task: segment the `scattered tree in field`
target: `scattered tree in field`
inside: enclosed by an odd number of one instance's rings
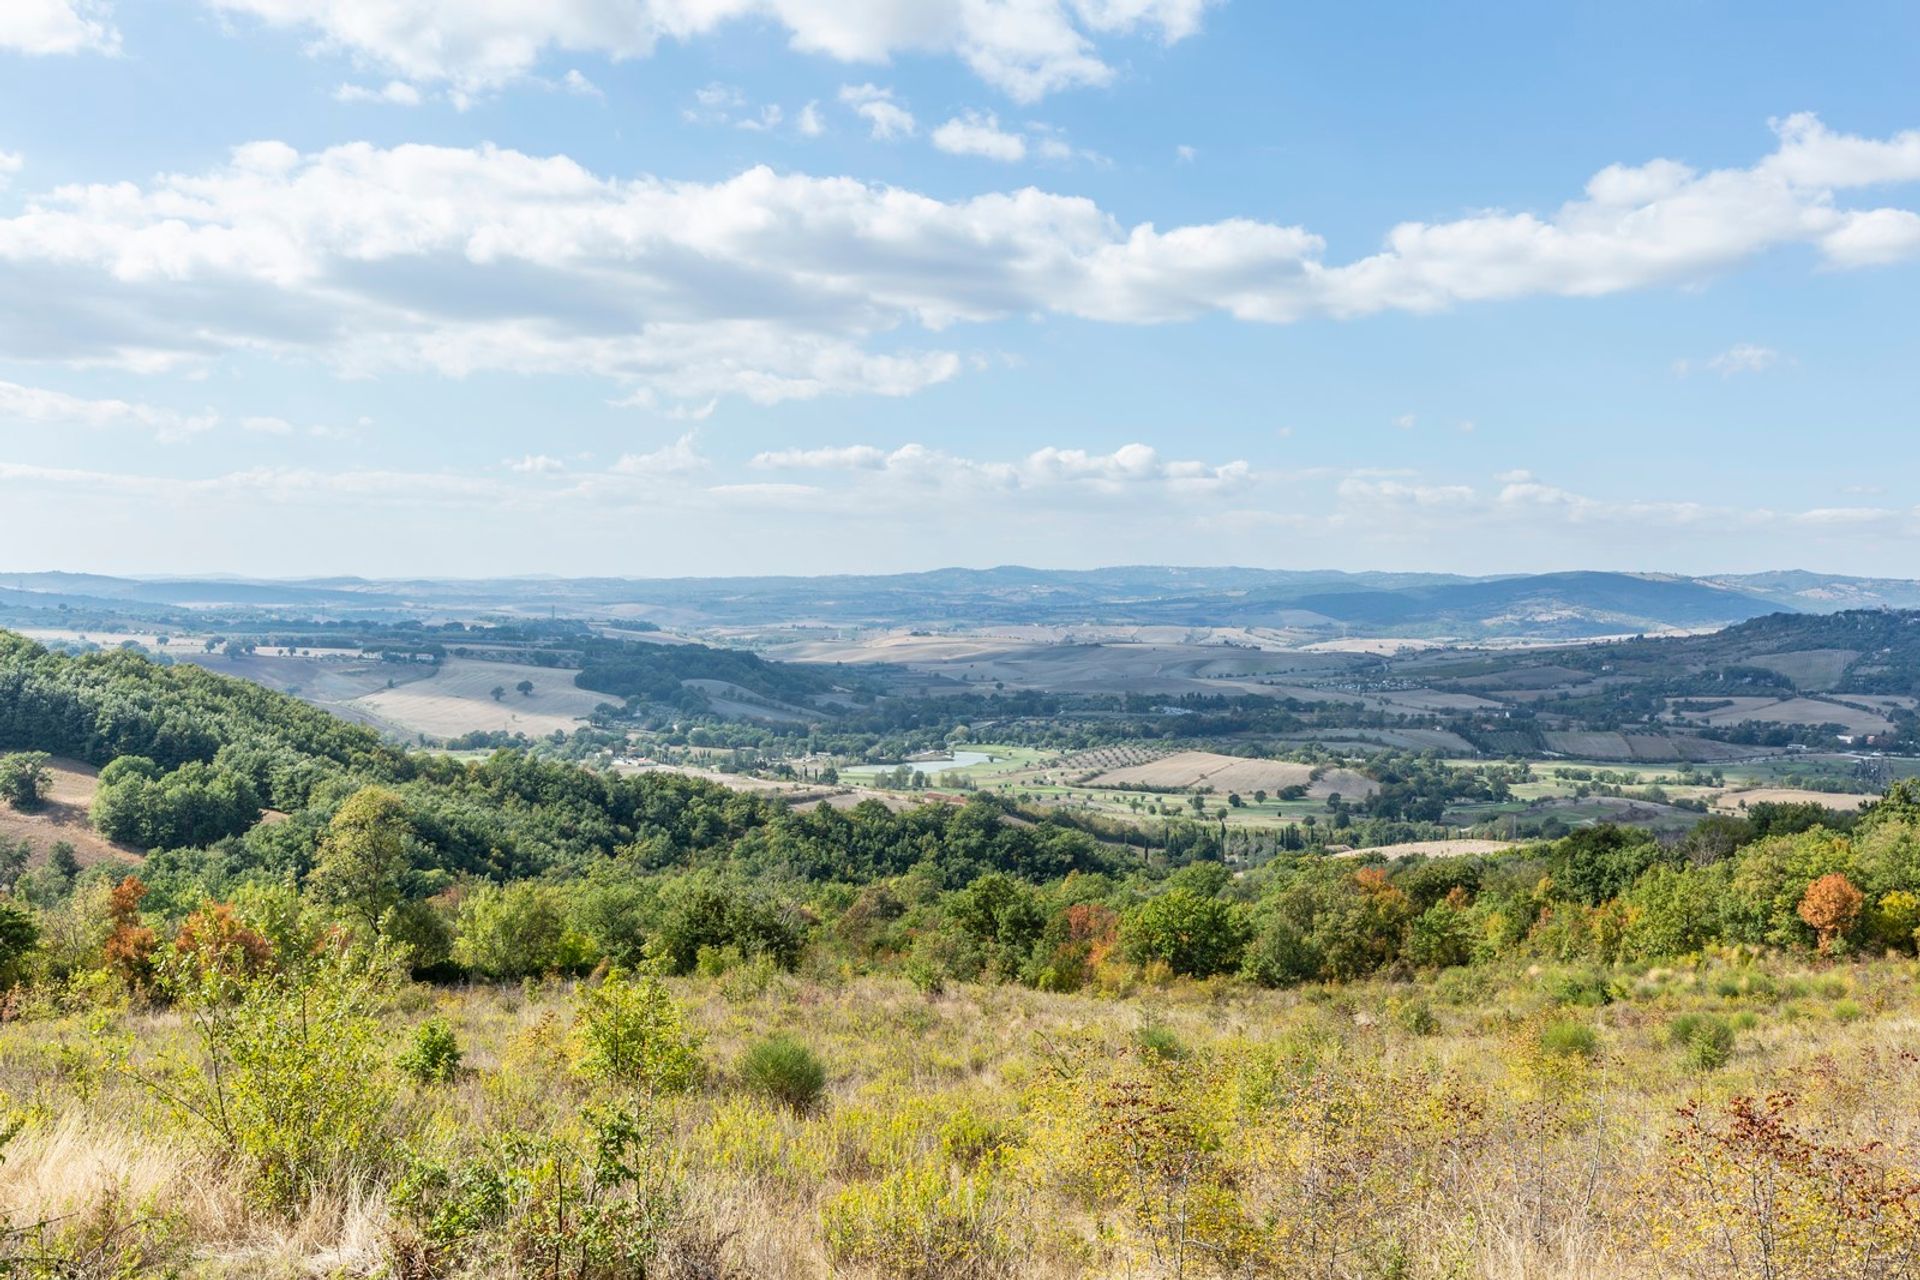
[[[524,696],[531,696],[534,690],[534,683],[529,679],[523,679],[517,683],[515,687],[518,692]]]
[[[506,688],[501,685],[496,685],[490,690],[490,695],[494,701],[498,702],[504,699]]]
[[[0,757],[0,799],[16,810],[31,811],[41,807],[51,783],[51,773],[48,767],[50,758],[46,752],[22,752]]]
[[[1819,952],[1829,954],[1833,947],[1852,927],[1859,916],[1865,896],[1842,874],[1836,872],[1822,876],[1809,885],[1798,907],[1799,917],[1817,932]]]

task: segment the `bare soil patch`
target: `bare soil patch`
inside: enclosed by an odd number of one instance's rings
[[[15,840],[25,839],[33,845],[32,866],[45,863],[55,843],[64,841],[73,847],[77,860],[84,866],[102,862],[140,862],[144,856],[135,848],[106,840],[93,830],[88,813],[97,787],[98,769],[81,761],[56,756],[49,765],[53,781],[43,808],[25,813],[0,805],[0,835]]]

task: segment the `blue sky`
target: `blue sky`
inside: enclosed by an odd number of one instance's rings
[[[1920,573],[1920,496],[1911,475],[1920,391],[1920,118],[1913,5],[1297,6],[1234,0],[130,0],[6,0],[0,7],[0,501],[9,514],[7,567],[141,572],[682,574],[901,570],[955,564],[1211,563],[1492,572],[1584,567],[1705,572],[1792,566],[1893,576]]]

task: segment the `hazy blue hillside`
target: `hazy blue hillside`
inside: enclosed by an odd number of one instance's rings
[[[1848,578],[1797,571],[1701,578],[1607,572],[1575,572],[1487,577],[1211,567],[1131,566],[1069,571],[1004,566],[987,569],[950,568],[900,575],[647,579],[370,580],[342,578],[281,582],[234,579],[140,579],[59,573],[0,574],[0,610],[25,625],[19,611],[76,610],[100,619],[118,613],[151,620],[210,611],[271,617],[320,610],[362,615],[515,612],[582,618],[647,616],[683,628],[783,625],[809,621],[871,627],[1066,624],[1250,626],[1469,639],[1518,635],[1571,638],[1653,630],[1724,626],[1774,612],[1832,613],[1843,609],[1920,606],[1920,581]]]

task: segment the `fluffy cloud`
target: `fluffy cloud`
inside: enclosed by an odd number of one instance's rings
[[[1737,343],[1726,350],[1707,358],[1698,360],[1685,358],[1674,361],[1673,370],[1677,376],[1686,376],[1698,370],[1703,370],[1719,374],[1723,378],[1738,374],[1763,373],[1783,363],[1783,355],[1776,349],[1752,343]]]
[[[757,454],[751,460],[750,465],[759,468],[778,469],[862,470],[877,469],[885,465],[888,456],[887,452],[873,446],[857,445],[853,446],[768,451]]]
[[[1027,156],[1027,143],[1021,135],[1003,130],[992,113],[967,112],[962,116],[950,119],[934,130],[931,137],[936,148],[953,154],[978,156],[1008,162],[1019,162]]]
[[[650,452],[626,454],[619,458],[612,469],[617,474],[627,476],[681,476],[706,469],[711,464],[698,450],[695,436],[690,433],[680,437],[674,443]]]
[[[394,80],[378,88],[352,83],[344,83],[337,87],[333,95],[336,101],[351,104],[379,104],[411,107],[420,105],[423,99],[418,89],[406,82]]]
[[[211,413],[192,415],[141,403],[115,399],[87,399],[52,390],[0,381],[0,426],[77,426],[99,429],[129,427],[149,432],[161,442],[176,442],[208,430],[218,424],[218,416]]]
[[[987,461],[972,459],[915,443],[888,451],[866,445],[771,451],[757,454],[749,464],[758,469],[845,472],[863,483],[878,486],[901,482],[947,488],[994,489],[1011,491],[1076,487],[1104,494],[1120,494],[1151,485],[1172,492],[1219,492],[1244,487],[1256,477],[1244,460],[1221,464],[1165,459],[1153,447],[1135,442],[1106,454],[1048,446],[1015,461]]]
[[[36,55],[118,51],[119,35],[108,18],[106,4],[95,0],[6,0],[0,7],[0,49]]]
[[[958,56],[982,78],[1019,100],[1030,101],[1060,89],[1110,83],[1116,73],[1097,51],[1097,38],[1147,35],[1170,43],[1195,34],[1209,0],[826,0],[448,0],[202,0],[216,10],[316,35],[322,45],[376,64],[415,83],[446,83],[461,93],[487,92],[531,75],[549,52],[592,52],[618,59],[648,56],[662,40],[693,40],[732,23],[756,20],[782,27],[797,51],[858,63],[882,63],[903,52]],[[62,0],[7,0],[30,9],[66,7]]]
[[[1753,167],[1700,173],[1668,160],[1604,170],[1553,215],[1496,213],[1395,227],[1380,252],[1340,265],[1324,261],[1324,241],[1308,229],[1242,219],[1181,227],[1124,226],[1090,200],[1029,189],[945,201],[899,188],[753,169],[714,184],[600,177],[572,160],[498,149],[350,144],[304,155],[278,141],[248,144],[212,172],[54,189],[0,223],[0,355],[161,368],[243,351],[319,356],[350,374],[399,369],[599,374],[657,402],[739,395],[761,403],[842,393],[907,395],[958,375],[968,360],[962,351],[913,349],[911,332],[1048,312],[1120,324],[1170,322],[1216,313],[1268,324],[1538,295],[1587,296],[1703,279],[1771,249],[1807,245],[1838,266],[1861,261],[1861,225],[1904,226],[1905,209],[1846,210],[1841,197],[1853,187],[1920,180],[1920,134],[1879,141],[1834,134],[1807,116],[1779,124],[1780,146]],[[1871,236],[1877,261],[1902,242],[1884,229]]]
[[[912,114],[895,100],[892,90],[868,83],[860,85],[844,85],[839,91],[839,99],[867,122],[874,139],[889,141],[911,136],[916,132],[917,123]]]

